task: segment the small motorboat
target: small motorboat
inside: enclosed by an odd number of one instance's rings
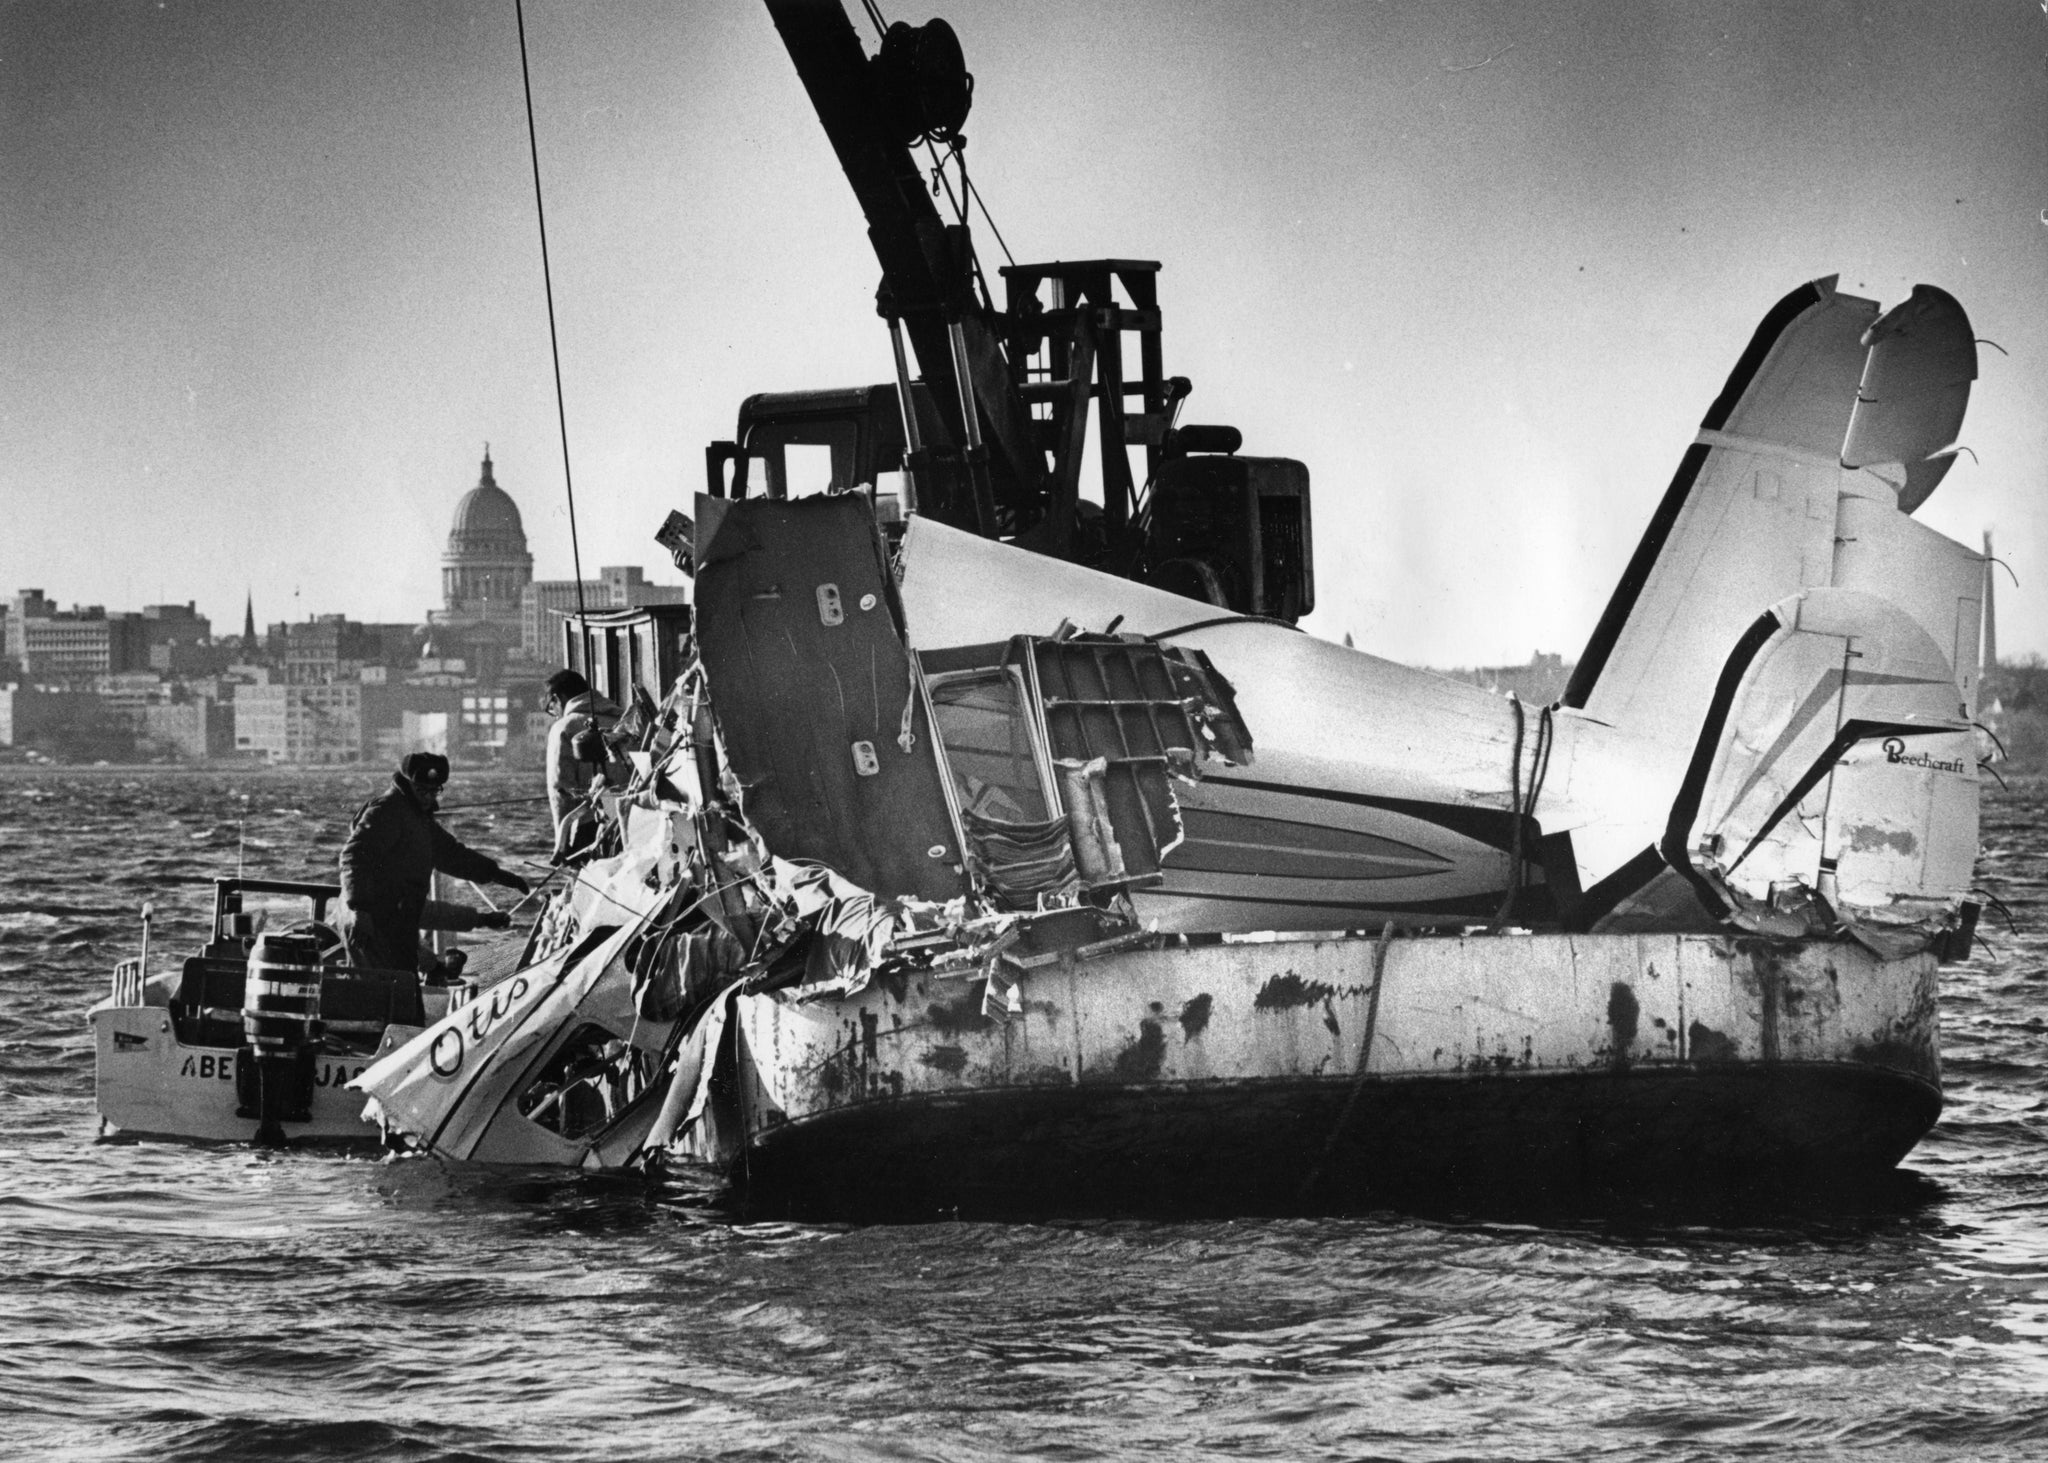
[[[377,1144],[381,1131],[363,1118],[363,1099],[344,1087],[383,1054],[395,1050],[470,994],[456,958],[434,975],[350,966],[344,942],[326,917],[340,893],[338,885],[240,876],[215,879],[211,939],[175,968],[149,973],[150,909],[144,906],[142,953],[115,966],[111,992],[87,1014],[95,1039],[95,1090],[102,1137]]]

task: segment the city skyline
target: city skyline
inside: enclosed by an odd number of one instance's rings
[[[1248,451],[1302,458],[1314,480],[1320,634],[1416,664],[1515,664],[1536,647],[1576,656],[1702,414],[1768,306],[1801,280],[1839,272],[1842,289],[1895,304],[1920,280],[1952,290],[1986,340],[1959,464],[1920,517],[1971,546],[1988,527],[2020,580],[2002,584],[2000,646],[2009,658],[2048,651],[2048,524],[2037,500],[2048,465],[2048,300],[2047,17],[2024,0],[1973,6],[1564,3],[1185,8],[960,2],[890,17],[950,19],[978,78],[968,163],[1017,258],[1159,258],[1168,369],[1195,380],[1188,418],[1240,425]],[[504,0],[310,9],[185,0],[78,7],[28,0],[0,12],[0,184],[23,205],[0,215],[0,285],[20,309],[6,344],[0,582],[115,606],[195,600],[217,624],[238,625],[246,586],[270,622],[335,608],[387,621],[432,603],[440,537],[486,439],[526,513],[538,578],[573,577],[515,25]],[[652,532],[699,488],[703,453],[749,392],[883,381],[891,371],[861,218],[764,9],[621,4],[596,12],[534,1],[526,18],[584,564],[654,563]],[[977,214],[985,261],[1002,252]]]
[[[207,644],[248,640],[247,625],[253,623],[257,641],[265,641],[285,629],[331,620],[380,626],[412,626],[426,639],[447,630],[449,615],[472,595],[452,587],[448,578],[459,561],[452,539],[461,531],[460,504],[484,485],[499,487],[490,477],[491,460],[485,443],[484,474],[457,502],[458,519],[435,561],[442,581],[442,601],[414,615],[388,619],[352,614],[349,606],[311,608],[279,620],[257,610],[252,590],[244,590],[242,608],[231,621],[199,611],[194,595],[134,606],[53,596],[37,612],[64,620],[99,617],[130,620],[157,619],[160,612],[192,611],[203,625],[220,618],[223,628],[208,634]],[[605,565],[586,571],[582,580],[531,578],[503,596],[522,625],[524,652],[546,658],[544,650],[536,650],[535,615],[579,607],[579,583],[591,609],[627,605],[634,595],[648,590],[669,597],[687,587],[644,580],[647,564]],[[0,625],[7,623],[10,602],[18,612],[22,598],[47,595],[48,585],[14,585],[0,596]]]
[[[332,611],[257,626],[252,601],[245,599],[242,631],[216,634],[194,603],[145,605],[141,611],[98,605],[63,608],[38,587],[22,587],[0,605],[0,762],[47,760],[250,761],[296,765],[353,765],[422,750],[487,762],[537,757],[550,719],[539,707],[541,682],[555,668],[582,666],[607,693],[630,695],[617,676],[635,674],[636,660],[593,659],[587,631],[567,644],[563,619],[580,610],[642,612],[634,630],[596,632],[651,637],[663,616],[687,616],[687,588],[648,582],[642,565],[605,565],[584,581],[535,580],[518,504],[497,484],[487,448],[476,483],[456,504],[440,559],[442,604],[394,622],[360,621]]]

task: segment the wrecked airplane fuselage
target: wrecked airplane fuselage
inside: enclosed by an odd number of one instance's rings
[[[1927,290],[1887,316],[1820,283],[1797,290],[1766,318],[1687,454],[1563,701],[1534,709],[1248,616],[921,518],[884,526],[861,490],[799,500],[699,498],[690,555],[696,578],[688,662],[641,728],[635,784],[599,797],[613,849],[557,908],[521,992],[430,1030],[359,1080],[388,1123],[453,1157],[610,1167],[666,1151],[720,1165],[763,1202],[815,1214],[1358,1207],[1419,1194],[1539,1196],[1668,1182],[1727,1194],[1885,1173],[1940,1112],[1935,965],[1969,949],[1978,798],[1971,730],[1978,557],[1912,521],[1957,426],[1974,359],[1960,306]]]

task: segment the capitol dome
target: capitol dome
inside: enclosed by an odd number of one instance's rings
[[[521,591],[533,580],[532,562],[518,505],[495,481],[487,445],[479,480],[457,503],[443,558],[444,599],[447,612],[517,617]]]
[[[452,558],[481,551],[523,554],[527,548],[521,515],[514,501],[495,481],[492,461],[486,447],[479,482],[458,501],[447,545],[447,557]]]
[[[483,475],[477,486],[468,491],[458,503],[451,528],[450,547],[472,544],[484,540],[512,540],[524,548],[523,522],[516,504],[494,481],[488,456],[484,462]]]

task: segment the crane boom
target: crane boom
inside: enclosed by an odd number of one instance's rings
[[[974,297],[966,229],[945,224],[927,190],[927,175],[890,121],[901,110],[837,0],[765,0],[771,15],[866,218],[870,240],[884,273],[878,300],[883,315],[901,320],[952,446],[968,444],[981,434],[989,440],[988,474],[994,501],[1012,511],[1043,498],[1046,474],[1043,453],[1034,446],[1028,412],[1013,389],[1011,371],[986,310]],[[964,392],[956,366],[956,333],[967,380]],[[978,408],[979,421],[970,429],[965,402]],[[969,522],[982,532],[994,532],[994,524]]]
[[[999,306],[976,265],[968,225],[943,219],[913,147],[938,144],[960,161],[965,210],[964,123],[974,90],[957,38],[945,20],[888,24],[876,53],[869,55],[839,0],[763,0],[860,206],[883,274],[876,302],[896,341],[894,386],[756,395],[743,404],[736,438],[707,447],[707,490],[716,497],[748,493],[747,462],[761,459],[769,497],[788,492],[785,448],[829,446],[834,492],[873,483],[885,457],[907,468],[903,503],[918,515],[1243,613],[1294,620],[1314,607],[1307,470],[1292,459],[1242,457],[1234,427],[1174,425],[1190,383],[1164,374],[1156,261],[1115,258],[1007,265],[1000,271],[1006,298]],[[1099,483],[1082,483],[1091,414],[1098,424]],[[911,380],[900,337],[908,334],[923,380]],[[1143,473],[1133,474],[1132,454],[1143,449]]]

